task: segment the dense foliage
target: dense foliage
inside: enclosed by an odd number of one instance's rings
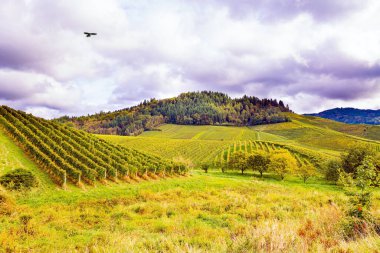
[[[358,178],[362,177],[363,172],[368,173],[369,177],[368,178],[370,186],[380,187],[380,153],[375,150],[369,146],[365,145],[359,145],[352,147],[342,154],[340,160],[332,160],[327,163],[325,170],[325,179],[335,182],[341,181],[340,184],[347,184],[347,180],[350,181],[354,180],[358,181]]]
[[[6,188],[6,189],[13,190],[30,189],[30,188],[38,186],[38,182],[36,178],[30,171],[20,168],[13,170],[0,177],[0,184]]]
[[[87,131],[94,133],[126,135],[136,135],[146,130],[154,130],[159,125],[163,123],[168,123],[188,125],[227,125],[244,126],[285,122],[290,120],[281,112],[286,112],[290,109],[281,101],[245,96],[241,98],[233,99],[223,93],[207,91],[200,92],[190,92],[181,94],[177,97],[162,100],[152,99],[143,102],[136,106],[113,112],[106,113],[102,112],[94,115],[79,117],[63,117],[56,120],[60,122],[71,122],[76,126]]]
[[[23,112],[14,110],[5,106],[0,106],[0,125],[11,138],[16,141],[19,145],[39,166],[47,172],[56,183],[63,185],[68,180],[76,184],[83,182],[91,184],[98,180],[111,179],[123,179],[127,177],[134,177],[151,174],[182,173],[188,169],[183,163],[167,161],[156,156],[148,155],[135,150],[124,147],[116,146],[85,132],[73,129],[54,122],[44,120]]]
[[[352,108],[335,108],[333,109],[328,110],[318,113],[314,114],[310,114],[308,115],[315,116],[316,116],[333,120],[345,123],[354,124],[368,124],[379,125],[380,123],[380,110],[364,110]]]

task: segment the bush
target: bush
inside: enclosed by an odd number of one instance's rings
[[[350,148],[347,153],[343,154],[341,158],[343,170],[347,173],[353,173],[354,177],[356,177],[356,170],[363,162],[366,157],[372,157],[376,156],[374,151],[371,147],[365,146],[356,146],[351,148]]]
[[[341,165],[339,161],[335,160],[331,160],[326,164],[325,171],[325,179],[329,181],[336,182],[338,181],[340,174]]]
[[[11,190],[15,190],[30,189],[30,188],[38,186],[38,182],[36,178],[30,171],[23,169],[19,168],[9,172],[4,175],[0,177],[0,184],[4,186],[6,189]]]
[[[205,173],[208,173],[208,170],[210,166],[208,163],[204,163],[201,165],[201,169],[204,170]]]

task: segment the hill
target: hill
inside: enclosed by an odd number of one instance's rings
[[[17,111],[5,106],[0,106],[0,130],[5,133],[22,148],[27,155],[58,184],[65,186],[67,181],[76,184],[86,183],[91,185],[100,180],[100,181],[108,179],[113,181],[129,177],[133,177],[151,174],[179,173],[186,168],[181,165],[167,161],[155,156],[145,154],[136,150],[117,146],[109,143],[85,132],[66,127],[54,122],[49,121],[38,118],[20,111]]]
[[[146,131],[138,136],[97,135],[101,138],[116,144],[141,150],[170,159],[181,156],[190,160],[196,165],[206,162],[210,163],[225,162],[228,152],[233,152],[237,149],[248,150],[259,148],[268,151],[281,147],[289,150],[302,160],[310,161],[314,163],[334,157],[339,157],[341,152],[354,145],[361,144],[370,146],[380,151],[380,142],[348,134],[342,131],[349,125],[329,120],[308,116],[299,115],[292,113],[285,113],[292,122],[244,127],[218,126],[197,126],[166,124],[159,126],[156,131]]]
[[[380,125],[380,110],[365,110],[353,108],[336,108],[328,110],[322,112],[311,114],[306,115],[320,117],[337,121],[350,124],[363,124]]]
[[[289,120],[282,112],[288,112],[289,108],[281,101],[270,99],[261,99],[254,97],[245,96],[241,98],[232,99],[227,95],[219,92],[203,91],[201,92],[194,92],[182,93],[177,97],[159,100],[154,99],[146,100],[138,105],[133,107],[120,110],[113,112],[103,113],[80,117],[62,117],[56,120],[62,123],[71,122],[76,127],[92,133],[105,134],[130,135],[137,135],[146,130],[153,130],[158,126],[164,123],[187,125],[222,125],[245,126],[285,122]]]

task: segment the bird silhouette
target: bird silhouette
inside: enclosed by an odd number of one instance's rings
[[[84,32],[84,34],[87,36],[85,37],[89,37],[93,35],[97,35],[97,33]]]

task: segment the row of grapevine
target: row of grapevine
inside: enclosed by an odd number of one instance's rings
[[[139,176],[153,174],[184,173],[187,169],[184,165],[172,162],[153,155],[149,155],[136,150],[111,144],[90,134],[30,115],[20,111],[17,111],[5,106],[0,106],[0,126],[39,166],[42,169],[48,173],[54,181],[61,185],[66,184],[67,180],[75,184],[83,182],[89,184],[94,184],[95,181],[107,179],[114,180],[128,176]]]
[[[230,159],[231,155],[236,152],[243,152],[247,154],[255,153],[253,152],[258,151],[263,151],[269,153],[271,153],[277,150],[285,149],[291,152],[296,159],[300,166],[308,164],[313,164],[319,167],[321,162],[321,157],[317,156],[314,152],[311,152],[305,149],[300,148],[282,144],[264,141],[257,141],[247,140],[243,141],[236,142],[232,144],[225,149],[221,151],[221,153],[215,156],[214,163],[215,166],[228,166]]]

